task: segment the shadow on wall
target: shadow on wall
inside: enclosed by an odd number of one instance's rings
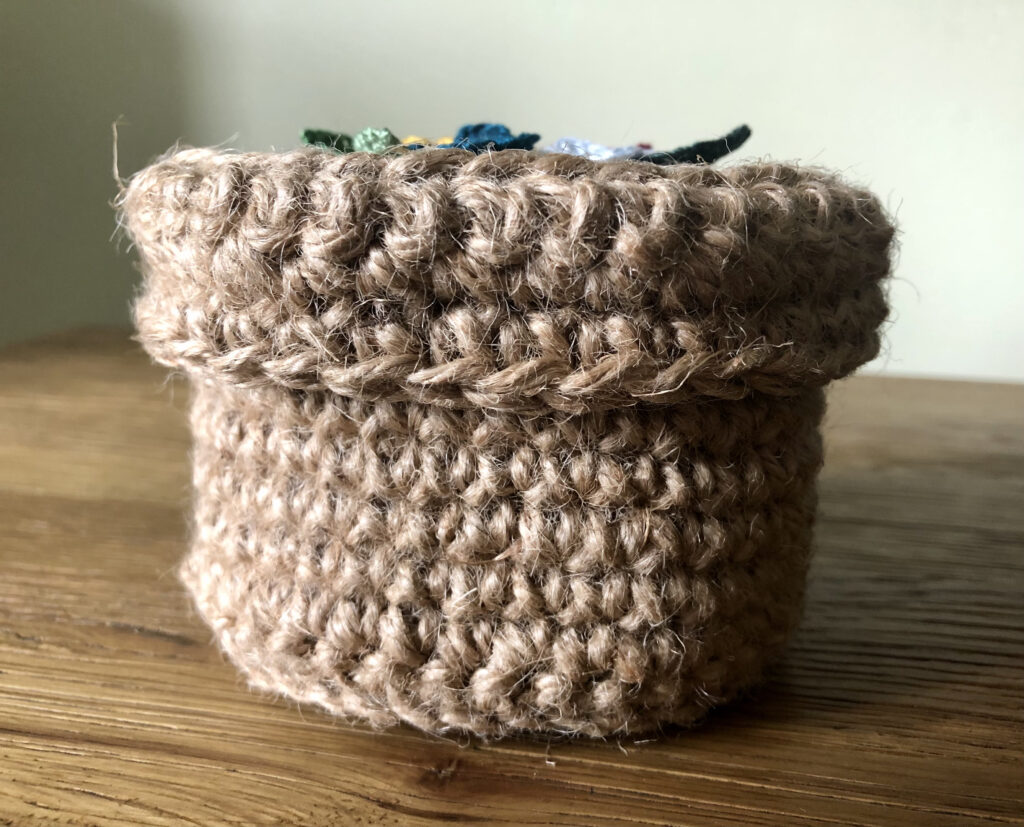
[[[79,3],[72,0],[0,0],[0,138],[5,184],[0,191],[0,292],[0,344],[75,326],[129,323],[128,309],[136,277],[124,240],[112,241],[115,222],[109,203],[117,193],[112,174],[112,123],[121,115],[120,168],[123,175],[138,169],[184,134],[180,33],[170,11],[149,3]]]

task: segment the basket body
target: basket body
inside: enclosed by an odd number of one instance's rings
[[[542,159],[518,152],[497,163],[455,151],[392,159],[320,156],[233,156],[188,150],[141,173],[126,191],[124,210],[148,276],[136,313],[143,341],[156,359],[190,373],[193,383],[195,531],[181,576],[224,650],[256,686],[319,704],[344,717],[493,736],[525,730],[601,735],[689,723],[760,680],[798,622],[814,517],[824,385],[873,355],[886,306],[879,286],[887,271],[891,228],[872,197],[825,176],[777,166],[718,172]]]

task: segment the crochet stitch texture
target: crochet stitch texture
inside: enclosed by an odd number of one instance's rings
[[[822,170],[767,162],[724,168],[607,162],[513,150],[477,155],[459,149],[340,155],[314,151],[250,155],[187,148],[139,172],[121,196],[123,219],[140,252],[146,281],[134,311],[140,339],[153,357],[193,380],[195,528],[181,576],[224,650],[258,687],[314,702],[343,717],[494,736],[523,729],[599,735],[688,723],[760,680],[799,620],[815,505],[824,386],[878,353],[893,229],[876,197]]]

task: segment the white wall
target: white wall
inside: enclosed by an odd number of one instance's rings
[[[122,130],[122,154],[136,162],[159,149],[169,126],[188,144],[222,143],[247,149],[290,148],[306,125],[355,131],[367,125],[389,125],[396,133],[444,134],[466,121],[496,120],[552,138],[574,133],[612,144],[645,138],[663,147],[716,136],[746,121],[755,134],[737,156],[803,160],[837,168],[879,193],[902,225],[902,248],[892,294],[895,310],[885,355],[870,368],[894,373],[1024,380],[1024,103],[1024,1],[998,0],[971,3],[919,0],[674,2],[667,0],[521,0],[503,3],[460,0],[290,0],[152,0],[87,4],[95,8],[148,10],[152,19],[135,37],[103,118],[124,114],[131,124]],[[118,83],[156,72],[167,111],[154,115],[153,103],[134,86],[118,98]],[[75,164],[108,168],[108,155],[78,155]],[[23,2],[52,15],[69,4]],[[124,299],[98,314],[123,315]],[[103,279],[101,272],[80,272],[75,279]],[[155,59],[147,58],[146,38],[154,38]],[[42,269],[33,278],[51,280],[56,274]]]

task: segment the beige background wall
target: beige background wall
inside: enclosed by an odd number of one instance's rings
[[[891,373],[1024,379],[1024,103],[1024,3],[1017,0],[845,2],[731,0],[720,4],[642,0],[522,0],[518,2],[266,0],[0,0],[0,141],[4,172],[0,203],[0,343],[75,325],[125,322],[134,278],[129,257],[111,241],[110,123],[121,114],[121,171],[132,171],[175,141],[256,149],[293,147],[305,125],[355,130],[381,123],[400,133],[442,134],[467,121],[495,119],[554,138],[575,133],[612,144],[645,138],[662,147],[717,135],[747,121],[755,135],[737,156],[803,160],[835,167],[876,190],[901,222],[903,234],[887,353],[870,368]]]

